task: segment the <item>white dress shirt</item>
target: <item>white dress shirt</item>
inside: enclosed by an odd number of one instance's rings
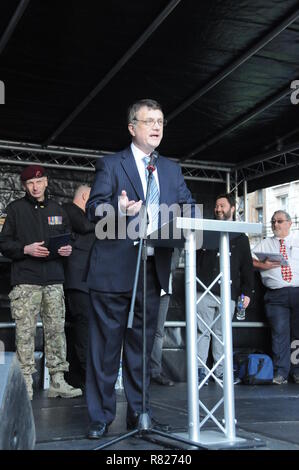
[[[146,197],[147,182],[146,177],[145,165],[144,160],[143,160],[145,156],[149,156],[149,154],[146,154],[138,148],[132,143],[131,144],[131,148],[136,164],[141,180],[144,194],[144,197]],[[160,192],[160,188],[158,175],[158,171],[157,169],[152,173],[155,178],[159,190]]]
[[[281,267],[264,270],[260,270],[262,281],[265,286],[270,289],[277,289],[285,287],[299,287],[299,231],[294,231],[284,238],[285,242],[289,265],[290,265],[292,273],[292,278],[291,282],[287,282],[282,278]],[[254,259],[259,259],[253,254],[262,252],[269,253],[280,253],[280,238],[273,236],[265,239],[260,242],[253,248],[252,253]]]
[[[150,154],[146,154],[132,143],[131,144],[131,148],[136,164],[142,184],[144,196],[146,199],[147,182],[146,175],[146,169],[144,160],[144,157]],[[148,212],[149,222],[147,229],[147,233],[150,233],[152,230],[152,222],[151,209],[149,204],[148,208]],[[160,188],[157,168],[153,173],[155,179],[158,186],[160,192]],[[154,255],[154,248],[148,246],[147,251],[148,256]]]

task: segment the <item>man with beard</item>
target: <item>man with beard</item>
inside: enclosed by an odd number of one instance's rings
[[[291,339],[293,344],[297,346],[299,337],[299,242],[298,231],[290,232],[292,222],[289,214],[281,209],[273,213],[271,221],[272,229],[274,236],[262,240],[253,250],[253,263],[254,267],[260,270],[262,281],[267,289],[264,299],[265,301],[265,312],[271,328],[272,340],[272,348],[274,368],[274,374],[273,383],[278,385],[287,384],[289,373],[295,383],[299,383],[299,367],[297,359],[291,363]],[[271,253],[278,255],[282,254],[283,263],[271,259]],[[259,253],[266,253],[268,256],[262,262],[256,255]]]
[[[230,260],[231,280],[231,313],[233,317],[235,306],[235,302],[239,295],[244,294],[244,306],[246,309],[250,302],[250,297],[252,294],[254,282],[252,261],[248,237],[244,233],[230,239],[230,250],[231,256]],[[199,331],[198,346],[198,374],[200,383],[204,380],[206,373],[205,365],[208,358],[211,335],[210,331],[206,328],[205,324],[210,325],[214,322],[215,318],[221,313],[220,294],[220,284],[218,281],[211,289],[213,296],[209,293],[204,296],[197,304],[198,326]],[[208,287],[219,274],[219,262],[218,249],[211,250],[207,250],[203,248],[197,252],[197,275],[202,282]],[[235,203],[231,194],[225,194],[217,196],[214,210],[215,220],[232,221],[235,211]],[[223,354],[222,337],[222,330],[221,317],[220,315],[211,328],[220,341],[219,341],[212,335],[212,352],[214,364],[218,362]],[[222,380],[223,376],[223,361],[221,361],[215,371],[216,377]],[[201,287],[198,283],[198,291],[197,295],[198,299],[202,296]],[[208,385],[207,379],[203,384]]]

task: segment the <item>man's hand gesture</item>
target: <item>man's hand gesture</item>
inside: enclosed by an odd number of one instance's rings
[[[140,211],[142,204],[142,199],[137,202],[133,200],[129,201],[127,194],[125,190],[122,190],[121,195],[119,199],[119,206],[120,210],[123,214],[127,214],[129,216],[135,216]]]

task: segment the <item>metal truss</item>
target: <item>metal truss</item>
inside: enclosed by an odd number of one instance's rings
[[[196,164],[191,164],[186,161],[182,163],[178,162],[182,169],[182,173],[185,179],[188,180],[205,181],[216,182],[226,184],[226,174],[231,171],[231,168],[225,167],[221,168],[216,166],[198,163]]]
[[[76,161],[74,157],[70,156],[62,156],[58,157],[55,155],[47,154],[47,158],[40,157],[40,155],[33,152],[26,153],[14,150],[11,150],[9,155],[5,155],[4,159],[1,151],[0,164],[19,165],[41,164],[44,166],[50,168],[61,168],[66,170],[95,171],[95,159],[85,159],[85,163],[79,165]]]
[[[89,150],[72,148],[58,147],[51,146],[45,148],[39,145],[4,141],[0,141],[0,164],[19,165],[40,164],[46,167],[70,170],[90,171],[94,171],[95,169],[96,160],[107,154],[109,152],[104,152]]]
[[[112,152],[52,146],[45,147],[35,144],[28,144],[20,142],[0,141],[0,163],[4,164],[15,165],[41,164],[46,167],[70,170],[90,171],[94,171],[97,159],[101,158],[106,155]],[[226,179],[226,173],[232,169],[220,163],[210,164],[206,161],[202,162],[192,163],[187,162],[181,163],[176,159],[182,168],[183,175],[186,180],[209,181],[225,183]]]
[[[287,146],[278,151],[268,153],[248,160],[239,165],[230,164],[224,164],[220,162],[196,161],[181,161],[173,158],[181,167],[183,176],[187,180],[215,182],[226,184],[228,175],[233,186],[238,185],[244,181],[252,180],[293,167],[299,166],[299,141],[297,143]],[[63,169],[68,170],[95,171],[96,160],[112,153],[106,151],[53,146],[44,147],[40,145],[0,140],[0,164],[17,165],[41,164],[46,167]]]
[[[234,167],[238,174],[238,181],[243,180],[250,181],[259,178],[294,167],[299,167],[299,142],[284,148],[277,152],[268,153],[261,156],[244,162],[240,165]]]
[[[242,179],[246,179],[247,181],[263,177],[267,174],[275,173],[288,168],[294,167],[299,165],[299,151],[298,154],[292,153],[288,154],[284,154],[271,160],[259,162],[249,167],[240,170],[241,175]]]

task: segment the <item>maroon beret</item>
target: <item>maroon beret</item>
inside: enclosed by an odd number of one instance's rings
[[[25,182],[30,179],[36,178],[40,178],[44,176],[46,176],[45,168],[39,165],[32,165],[25,167],[20,176],[22,182]]]

